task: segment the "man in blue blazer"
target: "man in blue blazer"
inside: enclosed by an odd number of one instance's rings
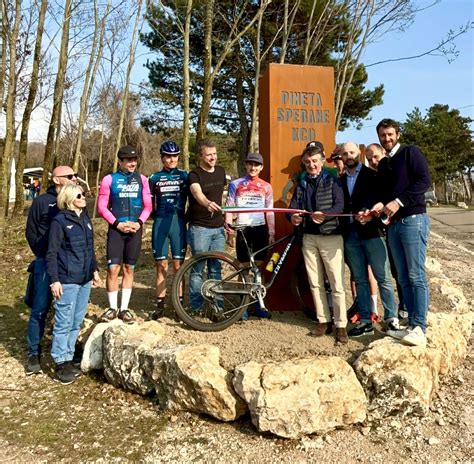
[[[380,290],[381,299],[384,310],[384,319],[387,330],[399,330],[399,325],[387,249],[380,220],[367,213],[378,198],[377,173],[360,162],[360,149],[354,142],[346,142],[342,148],[342,158],[345,165],[345,171],[341,178],[345,201],[345,212],[354,215],[346,219],[344,230],[344,248],[346,260],[353,274],[357,290],[361,319],[359,324],[349,331],[348,335],[354,337],[373,334],[374,330],[371,319],[371,308],[372,304],[368,279],[368,265],[370,265]]]

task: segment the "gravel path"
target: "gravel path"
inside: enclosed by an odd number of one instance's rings
[[[163,412],[152,400],[118,390],[105,383],[101,376],[84,377],[68,388],[52,382],[48,368],[45,374],[33,378],[24,376],[24,328],[27,315],[17,309],[21,306],[3,300],[0,304],[0,363],[0,462],[71,461],[91,461],[200,462],[279,463],[296,462],[472,462],[474,458],[474,354],[471,342],[466,363],[451,375],[444,378],[429,415],[424,418],[390,418],[299,440],[287,440],[257,433],[248,416],[227,425],[196,414]],[[171,319],[162,320],[167,328],[166,343],[211,343],[220,346],[223,366],[229,369],[248,360],[287,359],[309,355],[338,355],[351,362],[364,347],[363,341],[351,340],[347,346],[336,346],[332,337],[327,336],[317,340],[306,335],[313,324],[300,313],[276,311],[272,320],[254,320],[236,325],[220,333],[201,333],[192,331]],[[472,276],[472,258],[455,245],[435,237],[431,239],[430,254],[440,261],[444,271],[456,285],[460,285],[469,301],[474,297],[473,285],[467,276]],[[138,316],[146,317],[152,301],[153,272],[146,266],[137,272],[137,288],[132,298]],[[14,263],[5,270],[3,291],[8,288],[8,279],[25,266],[14,267],[15,261],[28,260],[16,250],[7,260]],[[93,312],[98,313],[106,307],[105,292],[100,289],[93,293]]]

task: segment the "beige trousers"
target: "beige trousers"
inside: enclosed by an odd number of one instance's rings
[[[347,324],[347,314],[345,298],[344,281],[345,264],[344,263],[344,251],[343,239],[341,235],[317,235],[305,234],[303,237],[303,245],[302,249],[310,288],[316,309],[316,314],[319,322],[324,323],[331,322],[331,316],[326,295],[324,284],[325,271],[331,286],[333,302],[334,323],[337,328],[345,328]]]

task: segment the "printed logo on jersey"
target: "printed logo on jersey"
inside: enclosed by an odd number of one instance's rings
[[[119,195],[118,193],[119,198],[137,198],[140,186],[138,182],[133,182],[129,184],[124,184],[119,182],[117,186],[118,191],[119,189]]]
[[[180,190],[180,189],[179,185],[174,186],[172,185],[170,186],[162,186],[161,188],[161,192],[179,192]]]

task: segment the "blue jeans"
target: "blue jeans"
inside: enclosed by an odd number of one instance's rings
[[[371,308],[372,304],[368,279],[368,265],[371,266],[374,276],[378,284],[382,303],[384,310],[384,320],[388,321],[398,317],[393,287],[391,279],[390,265],[388,255],[388,251],[383,237],[378,237],[361,240],[358,236],[357,231],[353,229],[345,238],[345,256],[349,266],[353,274],[356,286],[362,324],[371,322]]]
[[[80,328],[85,316],[91,290],[91,281],[83,285],[73,284],[63,284],[63,293],[60,299],[54,301],[55,313],[55,325],[54,325],[51,355],[56,364],[72,360],[74,355],[75,345],[79,332]]]
[[[409,325],[413,327],[421,327],[424,332],[426,328],[426,320],[429,303],[429,289],[426,276],[425,265],[429,227],[429,219],[427,214],[416,214],[391,223],[387,231],[388,242],[396,268],[398,280],[402,289],[404,302],[409,316]]]
[[[40,343],[43,337],[44,333],[47,314],[51,304],[52,296],[50,286],[50,280],[47,271],[45,258],[36,257],[33,276],[34,280],[34,299],[28,323],[27,334],[28,356],[39,356],[40,352]]]
[[[188,229],[187,236],[188,242],[191,247],[192,255],[194,256],[199,253],[210,251],[224,251],[225,247],[225,236],[223,227],[217,228],[207,228],[199,226],[190,225]],[[193,267],[190,277],[190,300],[192,309],[197,310],[201,308],[203,301],[201,291],[205,262],[203,261]],[[221,279],[221,269],[220,262],[216,260],[207,260],[207,279]]]

